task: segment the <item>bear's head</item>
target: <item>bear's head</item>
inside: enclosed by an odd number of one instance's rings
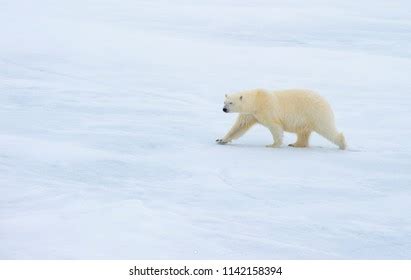
[[[241,94],[237,94],[227,95],[226,93],[225,98],[223,110],[226,113],[241,113],[243,110],[243,95]]]

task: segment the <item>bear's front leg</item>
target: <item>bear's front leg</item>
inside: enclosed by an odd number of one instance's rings
[[[276,124],[275,124],[268,126],[273,138],[273,144],[269,145],[266,145],[266,147],[272,148],[276,148],[281,146],[283,142],[283,130],[281,126]]]
[[[225,141],[224,139],[218,139],[215,141],[219,144],[226,144],[230,141]]]
[[[237,119],[233,126],[225,136],[221,139],[217,139],[216,142],[219,144],[226,144],[231,141],[239,138],[240,137],[254,125],[257,121],[252,115],[250,115],[240,114]]]

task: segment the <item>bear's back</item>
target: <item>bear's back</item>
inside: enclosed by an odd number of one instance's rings
[[[292,89],[288,90],[274,91],[272,93],[278,105],[278,107],[281,112],[282,119],[287,126],[293,127],[293,131],[296,127],[305,126],[311,126],[318,122],[318,119],[332,116],[332,112],[331,108],[326,100],[318,94],[310,90],[298,89]]]

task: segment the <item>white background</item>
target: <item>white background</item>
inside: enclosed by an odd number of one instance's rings
[[[0,261],[0,275],[1,279],[16,280],[28,279],[37,280],[50,280],[59,279],[63,280],[82,279],[120,280],[127,279],[152,280],[173,279],[200,280],[224,279],[255,280],[298,280],[302,279],[325,280],[332,279],[337,280],[356,279],[360,280],[365,279],[386,280],[384,279],[407,280],[411,277],[411,268],[410,261],[334,261],[289,261],[280,260],[274,261],[194,261],[180,260],[178,261]],[[135,267],[142,268],[167,269],[171,268],[183,269],[186,265],[191,273],[195,269],[213,269],[213,274],[205,276],[153,276],[129,275],[129,270]],[[223,275],[223,267],[281,267],[282,274],[257,276],[237,275]]]
[[[103,0],[39,1],[1,0],[0,5],[0,259],[222,259],[409,259],[411,255],[411,128],[411,5],[409,1],[165,1]],[[345,152],[314,134],[309,149],[295,149],[286,146],[296,140],[294,135],[286,134],[284,147],[277,149],[264,148],[273,141],[267,129],[258,126],[232,145],[218,146],[214,141],[224,135],[237,116],[222,113],[224,94],[257,87],[270,89],[307,88],[318,91],[333,105],[339,130],[344,131],[349,147]]]

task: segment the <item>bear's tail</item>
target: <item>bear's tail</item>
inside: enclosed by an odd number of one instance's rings
[[[345,150],[347,146],[344,135],[343,133],[339,133],[338,136],[338,145],[341,150]]]

